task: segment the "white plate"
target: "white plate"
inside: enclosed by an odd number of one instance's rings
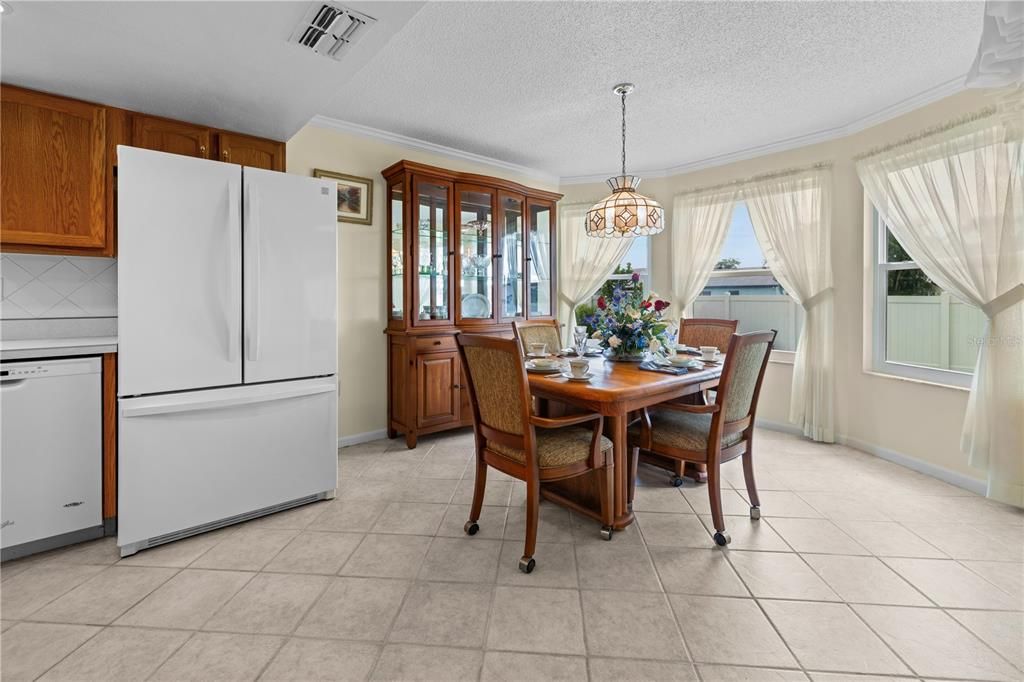
[[[476,293],[463,296],[461,303],[461,312],[463,317],[474,318],[485,318],[490,317],[491,308],[489,299],[483,294]]]
[[[558,373],[565,371],[560,365],[556,364],[545,367],[539,367],[528,361],[525,363],[525,367],[528,372],[547,374],[559,372]]]
[[[566,371],[561,372],[562,377],[574,382],[587,382],[593,377],[593,373],[589,373],[581,377],[577,377]]]
[[[527,353],[527,357],[536,358],[544,358],[549,357],[549,353]]]

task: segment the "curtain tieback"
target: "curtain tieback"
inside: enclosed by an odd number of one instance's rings
[[[809,298],[801,302],[801,306],[806,310],[809,310],[824,300],[827,296],[831,295],[834,289],[833,287],[828,287],[821,290],[817,293]]]
[[[1024,300],[1024,284],[1018,284],[990,301],[980,306],[982,310],[989,319],[993,319],[995,316],[1014,305]]]

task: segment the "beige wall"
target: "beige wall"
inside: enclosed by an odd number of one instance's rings
[[[287,142],[287,168],[290,173],[311,175],[314,167],[374,179],[373,220],[371,225],[338,224],[339,312],[339,436],[343,438],[381,430],[386,427],[386,348],[383,332],[386,326],[385,220],[384,181],[379,172],[401,158],[457,170],[501,177],[542,189],[557,190],[556,183],[499,171],[491,167],[410,149],[325,128],[306,126]]]
[[[673,196],[682,190],[745,178],[760,173],[823,161],[834,162],[833,238],[832,242],[836,303],[835,341],[837,369],[837,433],[853,445],[876,451],[892,451],[973,479],[984,479],[982,471],[971,468],[959,450],[959,437],[967,400],[967,391],[869,374],[864,371],[864,282],[865,276],[863,191],[855,171],[853,156],[992,104],[991,98],[976,90],[962,93],[844,138],[681,175],[646,180],[640,188],[664,205],[670,225]],[[782,423],[787,422],[791,375],[791,365],[771,363],[763,390],[758,416],[766,420]],[[663,293],[669,292],[669,229],[652,242],[652,287]],[[562,185],[563,203],[595,201],[608,192],[604,184]]]

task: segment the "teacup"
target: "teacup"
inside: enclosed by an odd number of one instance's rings
[[[719,352],[718,348],[714,346],[700,346],[699,348],[701,355],[701,359],[707,361],[714,361]]]
[[[686,366],[689,361],[690,363],[691,357],[684,355],[672,355],[667,357],[667,361],[674,367],[682,367]]]
[[[575,377],[581,378],[586,376],[589,371],[589,361],[584,358],[574,358],[569,360],[570,373]]]
[[[536,343],[529,343],[528,348],[530,355],[538,356],[545,355],[547,351],[547,347],[546,343]]]
[[[555,366],[558,362],[557,358],[543,357],[539,357],[532,360],[533,366],[538,368],[545,369]]]

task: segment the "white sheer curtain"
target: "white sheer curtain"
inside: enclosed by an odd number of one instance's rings
[[[599,238],[587,236],[585,230],[585,214],[592,204],[582,204],[559,206],[559,226],[558,235],[559,243],[558,260],[559,296],[568,308],[568,321],[564,328],[567,341],[571,338],[576,309],[580,305],[587,302],[608,278],[628,250],[632,240],[627,238]]]
[[[1024,310],[1024,197],[1022,193],[1024,121],[1019,110],[999,113],[942,131],[862,159],[856,166],[868,196],[902,246],[928,277],[943,289],[982,309],[988,318],[986,331],[981,339],[960,445],[972,464],[988,471],[988,497],[1024,507]]]
[[[1024,80],[1024,4],[1018,0],[988,0],[985,4],[982,32],[975,60],[966,78],[966,87],[979,88],[990,88],[1020,85]]]
[[[720,188],[679,195],[674,200],[671,234],[672,309],[681,312],[701,293],[716,263],[728,230],[737,197],[737,191],[735,187],[724,189]]]
[[[824,168],[815,168],[754,181],[743,188],[754,230],[770,270],[789,295],[806,310],[806,318],[798,341],[793,371],[789,420],[801,427],[804,435],[817,441],[834,442],[834,404],[835,378],[833,332],[834,307],[832,294],[833,278],[831,260],[831,170]]]

